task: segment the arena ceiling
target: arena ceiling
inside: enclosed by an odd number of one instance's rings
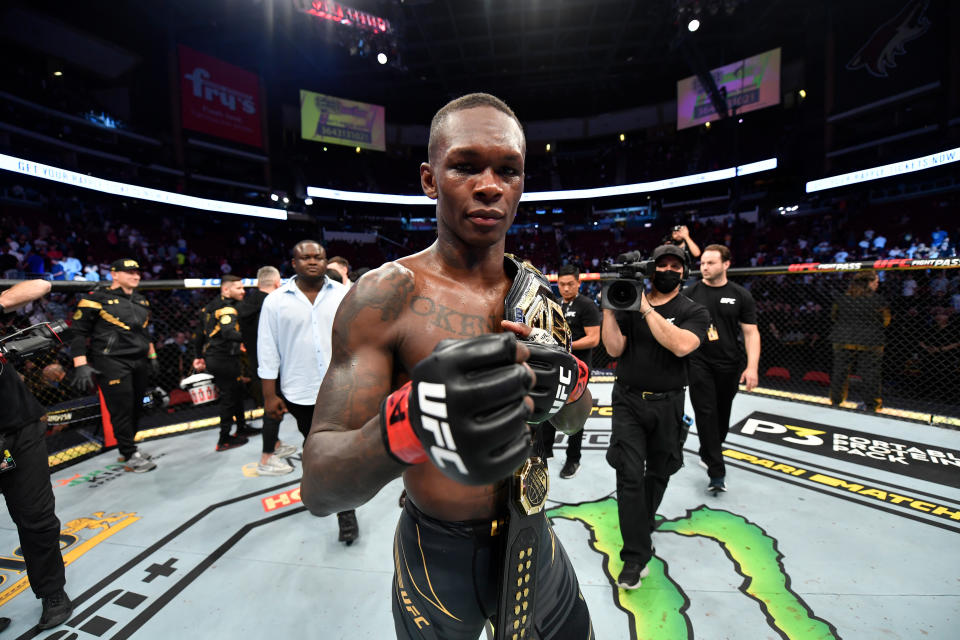
[[[112,2],[109,16],[90,10],[86,3],[29,3],[29,7],[137,53],[142,59],[165,55],[165,43],[180,42],[260,73],[271,94],[293,104],[300,88],[386,105],[389,121],[422,124],[445,99],[480,89],[505,97],[525,120],[582,116],[658,102],[675,97],[676,80],[691,75],[698,58],[706,69],[782,45],[785,60],[803,56],[811,36],[824,21],[826,1],[767,0],[345,0],[341,3],[388,19],[395,29],[399,62],[382,67],[369,57],[353,55],[341,27],[298,10],[310,0],[170,0],[163,2]],[[687,17],[679,18],[677,6],[701,4],[703,27],[695,34],[686,32]],[[677,47],[678,34],[695,47],[686,51]]]

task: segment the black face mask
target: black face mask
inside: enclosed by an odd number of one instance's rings
[[[681,282],[682,278],[682,274],[674,271],[657,271],[653,278],[653,285],[660,293],[665,294],[672,292]]]

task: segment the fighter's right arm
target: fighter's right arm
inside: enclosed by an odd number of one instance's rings
[[[311,431],[304,445],[301,499],[312,513],[323,516],[353,508],[368,501],[388,482],[400,476],[406,467],[391,457],[384,447],[379,416],[381,403],[390,391],[394,369],[394,349],[400,338],[398,322],[414,290],[414,277],[411,271],[395,263],[390,263],[364,276],[352,287],[339,306],[333,325],[331,362],[319,391]]]
[[[10,312],[48,294],[51,289],[51,283],[45,280],[39,279],[34,279],[17,283],[10,288],[0,292],[0,305],[4,308],[5,312]]]

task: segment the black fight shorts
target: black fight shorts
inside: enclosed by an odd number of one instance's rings
[[[483,632],[485,622],[496,615],[504,523],[495,529],[491,521],[451,522],[437,520],[420,512],[408,496],[396,531],[394,547],[394,573],[392,606],[397,638],[405,640],[476,640]],[[536,635],[529,640],[592,640],[594,636],[587,606],[581,594],[573,567],[545,516],[539,515],[544,518],[539,549],[536,597],[534,618]]]

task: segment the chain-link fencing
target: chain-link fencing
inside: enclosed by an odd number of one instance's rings
[[[748,288],[755,298],[762,345],[757,393],[796,401],[817,403],[960,428],[960,258],[936,261],[883,260],[872,263],[795,265],[771,268],[730,269],[730,278]],[[144,394],[138,441],[218,425],[215,389],[208,383],[194,386],[181,384],[193,374],[194,341],[201,310],[218,292],[217,281],[144,282],[139,291],[149,299],[152,314],[149,328],[156,348],[159,371]],[[45,408],[51,466],[56,466],[94,454],[105,446],[99,396],[77,391],[68,345],[21,362],[18,369],[29,389]],[[36,323],[72,317],[78,301],[91,285],[80,283],[55,283],[53,293],[0,321],[0,337]],[[262,402],[253,364],[244,356],[243,377],[249,380],[248,417],[259,416]],[[594,353],[594,369],[599,379],[616,365],[600,346]],[[590,296],[600,289],[593,274],[586,274],[583,292]],[[876,273],[876,292],[869,284]],[[0,290],[13,283],[0,281]]]
[[[150,301],[151,317],[148,327],[157,353],[158,372],[151,377],[143,398],[137,440],[151,439],[194,429],[213,428],[219,425],[216,410],[217,392],[211,381],[182,384],[193,376],[194,345],[201,309],[219,293],[218,281],[194,281],[186,288],[183,280],[169,283],[144,283],[138,291]],[[104,431],[99,393],[85,393],[77,389],[69,346],[72,331],[68,328],[61,336],[66,345],[36,355],[17,364],[17,369],[28,388],[46,410],[47,445],[52,467],[93,455],[112,443]],[[0,321],[0,337],[41,322],[64,320],[70,323],[78,302],[90,289],[91,283],[55,283],[52,293]],[[255,408],[263,404],[253,365],[244,353],[242,375],[248,381],[249,397],[247,401],[248,417],[263,415]],[[0,284],[0,290],[13,283]]]
[[[762,342],[757,393],[787,399],[835,406],[960,428],[960,259],[937,260],[887,260],[842,264],[801,264],[770,268],[730,269],[729,278],[750,290],[756,302],[758,326]],[[601,348],[593,358],[596,369],[615,369],[615,362]]]

